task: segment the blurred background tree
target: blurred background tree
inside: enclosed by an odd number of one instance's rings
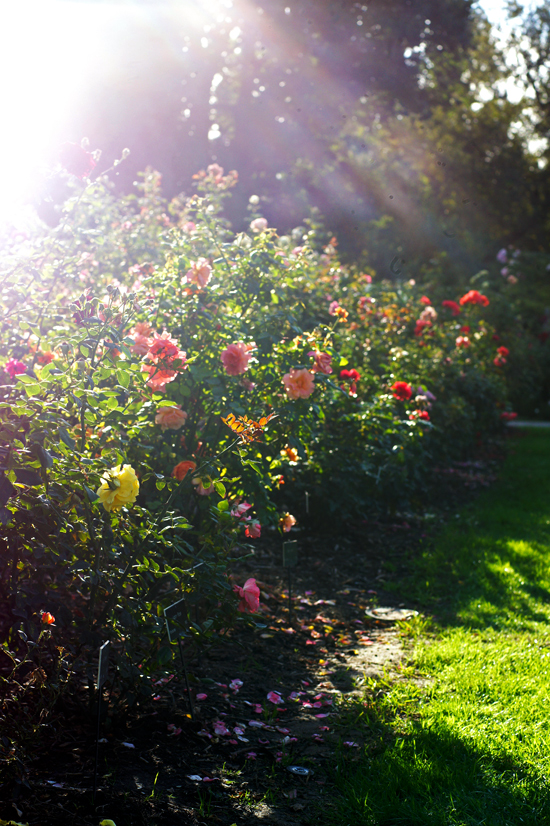
[[[544,246],[549,185],[544,148],[536,159],[527,149],[534,137],[547,139],[550,111],[547,76],[550,10],[548,1],[527,15],[514,3],[510,11],[517,24],[512,40],[516,62],[511,65],[482,12],[468,0],[372,0],[367,4],[345,0],[273,0],[172,4],[135,0],[121,5],[101,35],[101,54],[84,101],[63,125],[66,137],[76,141],[87,134],[93,147],[102,147],[107,162],[120,155],[121,146],[130,146],[132,157],[119,168],[119,188],[129,192],[138,171],[150,164],[162,173],[164,190],[169,198],[190,187],[191,175],[213,161],[239,172],[240,180],[227,214],[237,230],[246,225],[249,196],[259,196],[261,212],[282,232],[320,214],[327,230],[337,236],[343,258],[375,266],[383,274],[415,272],[419,266],[442,268],[451,282],[462,272],[479,270],[505,242],[537,249]],[[55,199],[55,181],[50,181],[41,210],[46,220],[53,220],[47,203]],[[510,82],[515,83],[515,99],[510,97]],[[88,3],[99,11],[103,2]]]

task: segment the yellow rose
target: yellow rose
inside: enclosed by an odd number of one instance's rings
[[[102,475],[102,482],[96,493],[107,512],[120,510],[123,506],[127,506],[134,503],[139,491],[139,483],[134,470],[130,465],[121,465],[113,468]]]

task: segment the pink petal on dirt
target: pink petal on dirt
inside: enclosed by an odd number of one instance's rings
[[[263,745],[269,744],[270,741],[268,739],[259,737],[257,742]]]
[[[223,722],[219,721],[214,724],[214,731],[216,735],[221,736],[225,736],[231,734]]]
[[[320,719],[328,717],[330,715],[327,713],[319,713],[321,714],[317,714],[314,716],[318,719]]]
[[[288,697],[287,699],[293,701],[298,701],[300,697],[300,695],[304,693],[303,692],[299,692],[293,691]]]
[[[359,746],[359,744],[353,741],[344,741],[344,745],[348,746],[349,747],[353,747],[358,748]]]
[[[233,739],[229,739],[228,742],[233,745],[238,745],[238,740]]]
[[[320,727],[319,725],[319,730],[322,731],[330,731],[330,727],[325,725],[321,725]]]
[[[280,704],[284,701],[282,697],[279,693],[274,691],[270,691],[267,695],[267,699],[274,704]]]
[[[249,727],[254,727],[263,728],[265,724],[261,721],[256,720],[252,720],[248,722]]]
[[[230,689],[236,692],[242,687],[243,683],[243,681],[239,679],[233,679],[229,685]]]
[[[288,728],[280,727],[276,726],[276,730],[280,733],[286,735],[290,734],[290,730]]]
[[[257,755],[256,754],[255,752],[248,752],[246,755],[246,759],[253,760],[255,760]]]
[[[205,693],[200,693],[196,695],[196,700],[198,701],[202,701],[206,699],[208,695]]]

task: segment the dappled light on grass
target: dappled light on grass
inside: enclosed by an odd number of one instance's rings
[[[515,440],[499,483],[462,514],[456,524],[444,530],[421,556],[413,579],[418,600],[438,616],[427,638],[419,637],[412,623],[401,628],[415,643],[414,670],[398,681],[378,683],[363,724],[367,743],[360,764],[350,765],[339,760],[338,776],[342,797],[336,822],[422,826],[540,824],[550,819],[550,798],[546,778],[550,770],[550,635],[547,628],[550,611],[550,533],[548,523],[550,437],[544,432],[534,432]]]

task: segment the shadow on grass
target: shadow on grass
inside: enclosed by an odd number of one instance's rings
[[[435,618],[439,636],[429,644],[442,655],[431,658],[427,685],[409,684],[410,694],[390,687],[385,698],[375,699],[370,722],[363,731],[368,743],[358,763],[342,754],[338,762],[337,784],[341,793],[337,815],[328,818],[339,826],[398,826],[539,826],[550,823],[550,791],[541,771],[548,744],[537,735],[529,744],[530,732],[549,729],[550,721],[543,705],[521,705],[521,692],[514,673],[510,679],[510,650],[522,639],[527,646],[536,634],[547,639],[550,612],[550,432],[533,430],[514,439],[499,482],[435,536],[413,563],[411,576],[398,588],[398,594]],[[518,680],[536,695],[544,670],[531,671],[526,663]],[[507,685],[501,696],[490,672],[499,655],[505,662]],[[480,645],[490,653],[472,659],[469,647],[492,640],[501,648]],[[461,677],[468,668],[475,669],[471,686]],[[454,648],[441,640],[455,640]],[[513,743],[505,740],[511,730]]]
[[[427,726],[416,723],[406,737],[395,738],[389,726],[386,733],[392,740],[379,755],[364,759],[359,770],[343,763],[338,772],[338,784],[343,797],[336,822],[341,826],[445,826],[452,824],[495,826],[523,825],[536,826],[549,822],[550,793],[544,780],[536,781],[520,766],[505,758],[495,758],[468,747],[465,742],[443,731],[432,731]]]

